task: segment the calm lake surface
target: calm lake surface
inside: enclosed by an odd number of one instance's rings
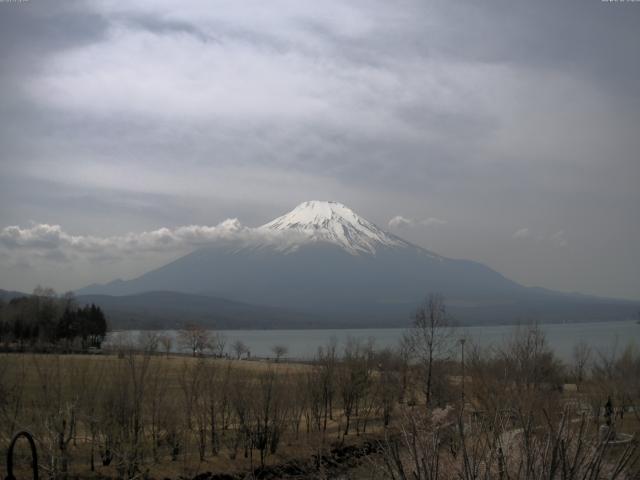
[[[334,338],[338,343],[339,352],[349,338],[365,340],[373,339],[376,348],[395,347],[406,329],[326,329],[304,330],[231,330],[217,331],[226,338],[227,351],[231,352],[231,345],[237,340],[241,340],[247,346],[254,357],[272,357],[271,348],[275,345],[285,345],[288,349],[288,359],[311,359],[317,351],[318,347],[326,345]],[[541,326],[551,347],[561,359],[570,362],[574,346],[580,342],[588,343],[596,352],[611,353],[614,349],[620,352],[630,344],[640,347],[640,325],[634,321],[617,322],[557,324],[546,324]],[[517,327],[512,325],[458,327],[455,334],[458,338],[465,337],[471,342],[484,347],[499,346],[511,337]],[[140,331],[114,332],[107,341],[115,341],[114,335],[130,335],[134,341]],[[177,331],[166,331],[170,336],[177,337]],[[178,348],[174,340],[174,349]]]

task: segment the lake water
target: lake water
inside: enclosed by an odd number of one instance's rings
[[[254,357],[273,357],[271,349],[275,345],[285,345],[288,350],[287,357],[293,359],[310,359],[316,354],[318,347],[327,345],[334,338],[338,343],[339,352],[349,338],[359,339],[364,341],[372,339],[377,348],[396,347],[406,329],[328,329],[306,330],[227,330],[218,332],[225,336],[228,353],[235,341],[240,340],[247,346]],[[629,344],[640,347],[640,325],[633,321],[617,322],[556,324],[539,325],[545,333],[549,345],[561,359],[570,362],[574,346],[581,341],[591,346],[593,350],[607,353],[615,349],[620,352]],[[458,327],[455,336],[468,338],[470,342],[485,347],[501,345],[512,336],[517,327],[510,325]],[[126,333],[134,338],[141,332],[133,331]],[[177,331],[168,331],[167,334],[176,337]]]

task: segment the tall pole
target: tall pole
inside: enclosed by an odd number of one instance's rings
[[[462,407],[464,410],[465,400],[465,369],[464,352],[464,348],[466,339],[461,337],[460,341],[461,345],[461,353],[462,375],[462,389],[461,393]]]

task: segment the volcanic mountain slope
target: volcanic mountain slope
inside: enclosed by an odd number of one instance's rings
[[[445,258],[408,242],[379,228],[340,203],[312,201],[300,204],[290,212],[252,231],[251,239],[203,248],[132,280],[87,287],[78,293],[87,294],[128,295],[153,291],[170,291],[214,296],[227,299],[303,312],[325,319],[334,326],[338,320],[343,326],[405,325],[420,300],[430,292],[443,293],[451,309],[461,321],[504,322],[527,318],[542,320],[580,320],[598,304],[598,319],[627,317],[635,306],[630,302],[602,301],[591,297],[571,296],[521,286],[478,262]]]

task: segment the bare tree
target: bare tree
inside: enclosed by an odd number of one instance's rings
[[[425,370],[424,377],[426,403],[429,407],[432,403],[433,375],[434,361],[449,351],[452,335],[452,331],[449,319],[446,312],[444,297],[440,294],[431,294],[419,307],[416,313],[413,327],[410,333],[410,340],[413,351]]]
[[[105,384],[105,376],[106,370],[104,362],[93,364],[83,362],[79,364],[73,370],[72,374],[67,376],[75,378],[74,390],[78,391],[78,420],[84,425],[84,431],[90,434],[85,438],[90,442],[89,451],[89,465],[91,472],[95,471],[95,458],[99,429],[100,417],[99,404],[102,397]]]
[[[487,415],[497,415],[509,411],[513,417],[521,417],[522,424],[527,424],[530,415],[540,415],[544,411],[550,412],[558,410],[561,397],[561,386],[564,377],[561,363],[554,355],[547,342],[542,330],[536,325],[516,327],[511,338],[498,348],[481,349],[471,344],[469,349],[465,351],[465,369],[469,374],[466,380],[470,395],[466,396]]]
[[[195,439],[200,460],[204,460],[208,435],[207,434],[209,420],[208,413],[206,380],[205,359],[200,359],[194,363],[184,363],[179,380],[183,395],[183,407],[185,414],[185,430],[190,431],[192,435]]]
[[[279,375],[272,369],[260,375],[252,393],[251,410],[252,414],[251,425],[251,438],[252,448],[259,450],[261,467],[264,467],[266,457],[270,454],[276,454],[288,413],[286,398],[286,383],[283,375]]]
[[[168,357],[171,351],[173,344],[173,339],[170,335],[166,334],[164,334],[159,337],[159,341],[166,356]]]
[[[531,391],[543,386],[549,387],[561,385],[561,365],[548,344],[545,334],[537,323],[516,328],[510,341],[498,353],[504,358],[507,370],[515,387],[525,392]]]
[[[232,351],[233,350],[238,360],[246,353],[248,352],[248,347],[241,340],[237,340],[233,343],[232,347]]]
[[[141,351],[152,354],[156,353],[159,347],[160,342],[160,338],[157,332],[153,331],[144,331],[139,333],[138,338],[138,345]]]
[[[318,347],[317,362],[320,369],[320,380],[322,387],[323,415],[323,432],[326,432],[328,419],[333,420],[333,402],[336,391],[336,365],[338,361],[337,348],[337,340],[335,337],[330,339],[329,343],[324,347]]]
[[[378,406],[382,413],[383,423],[384,427],[388,427],[391,420],[391,415],[402,394],[402,377],[404,369],[404,362],[402,358],[389,349],[385,349],[377,354],[374,362],[377,368],[375,391],[375,395]]]
[[[342,402],[342,409],[345,420],[344,435],[348,435],[353,417],[358,418],[359,409],[362,407],[361,403],[371,385],[372,377],[372,366],[370,361],[372,349],[371,345],[364,345],[356,339],[348,339],[345,347],[344,358],[337,370],[337,380],[338,388]],[[359,434],[359,423],[355,425]]]
[[[591,359],[591,347],[583,341],[574,346],[573,353],[573,376],[574,376],[577,388],[579,390],[581,385],[585,378],[587,366]]]
[[[183,329],[178,332],[178,343],[185,349],[191,351],[194,357],[203,353],[205,349],[209,348],[210,342],[210,332],[201,326],[193,324],[188,324]]]
[[[286,346],[282,345],[274,345],[271,349],[272,353],[276,356],[275,357],[276,362],[279,362],[280,359],[288,353],[288,349]]]
[[[73,383],[77,378],[73,375],[65,375],[65,362],[63,358],[57,355],[45,360],[40,357],[33,356],[33,364],[37,373],[37,384],[40,388],[39,393],[41,400],[42,416],[41,430],[40,434],[47,459],[47,468],[49,475],[53,478],[65,478],[68,473],[70,454],[70,445],[76,433],[78,398],[79,392],[73,388]],[[67,398],[63,394],[65,387],[75,392],[71,398]]]
[[[227,340],[225,336],[222,333],[216,332],[211,339],[209,347],[215,357],[221,358],[224,356]]]
[[[400,385],[400,390],[398,399],[399,403],[404,403],[409,385],[410,364],[414,354],[412,344],[412,337],[409,333],[405,333],[401,338],[396,351],[399,363]],[[410,401],[414,403],[412,398]]]
[[[147,384],[147,395],[143,404],[144,414],[147,424],[145,430],[150,437],[153,462],[159,462],[159,453],[158,449],[163,432],[162,425],[162,416],[164,411],[168,410],[168,403],[169,401],[167,393],[168,384],[167,379],[167,370],[163,363],[157,361],[151,363],[146,376],[145,380]]]

